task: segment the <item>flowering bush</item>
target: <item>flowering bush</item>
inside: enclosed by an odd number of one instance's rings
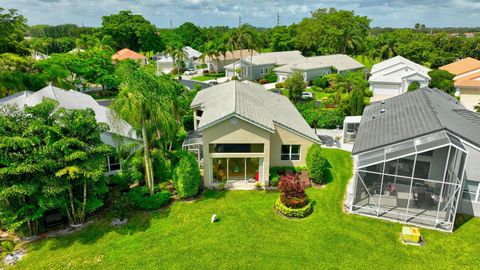
[[[282,176],[281,180],[279,184],[279,189],[281,192],[280,199],[283,204],[287,207],[296,209],[305,207],[309,202],[309,200],[305,192],[306,185],[296,176]]]

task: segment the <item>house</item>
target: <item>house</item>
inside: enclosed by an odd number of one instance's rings
[[[109,127],[108,131],[101,133],[101,139],[104,143],[112,146],[118,149],[121,144],[134,142],[137,138],[135,131],[128,123],[115,117],[115,113],[110,109],[99,104],[89,95],[73,90],[66,90],[49,85],[35,92],[27,91],[20,92],[10,96],[0,99],[0,105],[15,105],[22,109],[25,105],[34,106],[42,102],[44,98],[56,100],[59,104],[59,106],[68,109],[85,109],[89,108],[94,111],[97,122],[106,123]],[[118,172],[120,168],[118,157],[110,156],[107,162],[107,174]]]
[[[468,57],[444,66],[440,67],[439,69],[447,71],[455,75],[454,80],[454,84],[456,88],[455,96],[460,97],[460,101],[468,110],[474,110],[474,107],[480,103],[480,60]]]
[[[269,184],[269,168],[275,166],[305,166],[308,148],[313,144],[320,142],[313,130],[306,122],[290,101],[285,97],[265,90],[261,85],[252,82],[235,80],[199,91],[191,104],[194,114],[194,131],[190,132],[183,144],[184,148],[196,154],[204,169],[204,185],[210,187],[214,187],[225,182],[229,188],[253,188],[255,180],[265,186]]]
[[[148,64],[148,60],[145,56],[138,53],[127,48],[125,48],[118,51],[113,55],[112,56],[112,61],[115,62],[128,59],[136,61],[141,64],[143,65]]]
[[[187,46],[183,48],[185,68],[188,69],[195,69],[196,64],[198,59],[201,57],[202,53],[188,46]],[[174,68],[174,63],[173,59],[170,55],[162,53],[163,54],[158,54],[153,57],[157,64],[158,69],[165,70],[170,70]]]
[[[218,73],[225,72],[225,66],[233,63],[239,61],[242,57],[242,59],[248,56],[255,55],[259,55],[257,54],[259,53],[254,50],[243,49],[243,50],[226,51],[225,54],[221,54],[217,57],[213,56],[206,56],[204,60],[204,61],[208,66],[208,70],[212,72]]]
[[[279,66],[300,61],[306,58],[300,53],[302,52],[294,50],[296,51],[287,51],[277,52],[263,53],[253,56],[249,56],[243,59],[231,64],[224,67],[226,72],[226,77],[238,76],[248,80],[255,81],[262,78],[276,67]],[[237,73],[238,69],[242,69],[242,73]]]
[[[33,59],[37,61],[44,60],[49,58],[49,56],[40,52],[36,51],[32,51],[31,55]]]
[[[370,89],[373,93],[372,101],[378,101],[387,99],[407,92],[410,84],[414,82],[418,83],[420,88],[427,87],[431,79],[428,74],[430,70],[401,56],[397,56],[374,65],[373,65],[370,78],[369,77]]]
[[[278,77],[278,81],[282,82],[286,80],[292,73],[297,71],[302,73],[305,81],[310,81],[317,77],[327,75],[333,73],[337,73],[343,74],[347,72],[355,71],[364,69],[363,65],[354,59],[344,54],[336,54],[334,55],[316,56],[307,58],[275,68],[274,71]]]
[[[445,231],[453,231],[456,213],[480,216],[480,114],[468,110],[453,97],[437,89],[424,88],[382,101],[373,103],[365,108],[358,131],[352,153],[355,167],[350,209],[353,213]]]

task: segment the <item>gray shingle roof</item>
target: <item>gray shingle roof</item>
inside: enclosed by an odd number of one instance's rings
[[[365,66],[347,55],[341,54],[336,54],[332,55],[328,55],[311,57],[273,69],[279,72],[292,72],[295,70],[309,70],[322,68],[329,67],[333,67],[339,71],[353,70],[363,68]]]
[[[454,134],[471,143],[480,146],[480,114],[468,110],[455,98],[437,89],[424,88],[415,91],[394,97],[383,102],[376,102],[365,108],[359,128],[353,151],[354,155],[370,150],[414,138],[442,130],[447,130]],[[382,109],[386,111],[381,112]]]
[[[203,113],[198,128],[202,130],[231,117],[236,116],[271,132],[275,132],[275,125],[281,126],[299,135],[316,142],[320,141],[312,129],[303,118],[291,102],[285,97],[265,90],[261,85],[249,82],[232,81],[205,89],[199,92],[191,103],[191,107],[202,107]]]

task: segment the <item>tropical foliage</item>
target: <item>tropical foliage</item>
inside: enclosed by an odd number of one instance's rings
[[[198,193],[201,181],[199,168],[196,160],[193,155],[187,152],[182,154],[179,162],[175,170],[174,180],[174,184],[177,191],[179,197],[184,198],[194,196]]]
[[[107,190],[104,177],[106,157],[114,153],[114,149],[102,143],[100,139],[100,132],[104,131],[106,127],[97,123],[93,110],[67,110],[57,107],[56,101],[46,100],[38,105],[31,107],[25,107],[23,112],[13,107],[1,107],[0,117],[0,227],[12,231],[21,231],[27,234],[34,234],[38,232],[41,220],[47,210],[57,209],[66,215],[70,224],[76,224],[83,223],[87,215],[103,205],[103,195]]]

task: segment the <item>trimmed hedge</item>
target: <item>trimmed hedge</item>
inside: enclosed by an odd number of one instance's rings
[[[131,201],[136,209],[145,210],[155,210],[160,208],[170,202],[172,194],[168,191],[164,190],[159,191],[153,195],[149,195],[148,188],[144,187],[138,187],[131,189],[128,193],[129,198],[130,196]]]
[[[195,158],[191,153],[185,152],[180,153],[180,160],[175,170],[174,179],[174,185],[177,192],[180,197],[183,198],[195,196],[199,190],[201,181],[201,177],[199,169],[198,164]]]
[[[327,159],[323,155],[321,147],[317,144],[314,144],[308,149],[306,161],[307,165],[308,173],[310,177],[315,184],[320,184],[325,183],[328,168],[327,167]]]
[[[309,202],[305,207],[297,209],[290,208],[286,206],[282,203],[280,198],[278,198],[275,203],[274,207],[277,212],[278,213],[284,216],[291,218],[304,218],[312,214],[313,210],[313,206],[312,202]]]

